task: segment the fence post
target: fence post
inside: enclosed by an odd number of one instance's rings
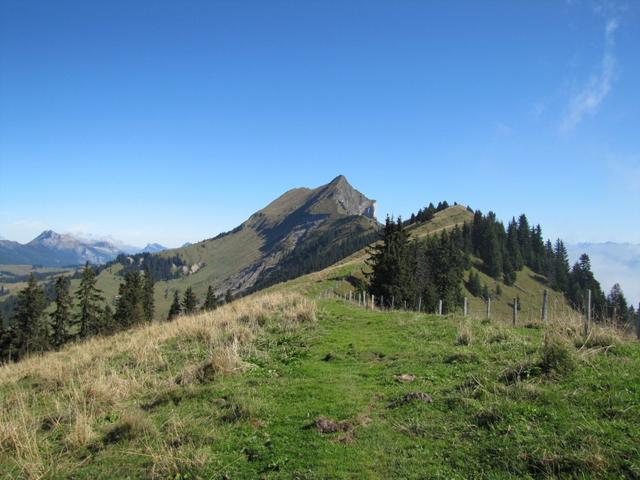
[[[380,299],[380,307],[383,311],[384,309],[384,296],[381,296]]]
[[[467,297],[464,297],[463,312],[463,316],[467,316],[468,310],[468,302]]]
[[[391,307],[392,311],[394,308],[394,296],[392,296]]]
[[[486,318],[489,319],[491,315],[491,297],[487,297],[486,306]]]
[[[421,295],[418,299],[418,313],[422,312],[421,311]],[[640,311],[639,312],[640,314]]]
[[[441,299],[440,298],[438,305],[438,315],[442,316],[443,303]]]
[[[516,298],[514,298],[513,303],[513,326],[516,326],[518,318],[518,299]]]
[[[373,310],[375,307],[375,297],[372,293],[371,298],[371,309]]]
[[[548,299],[548,290],[544,288],[543,297],[542,312],[541,316],[541,320],[544,322],[548,321],[547,320]]]
[[[589,332],[589,330],[591,319],[591,291],[589,288],[587,291],[587,302],[585,316],[585,336],[587,336]]]

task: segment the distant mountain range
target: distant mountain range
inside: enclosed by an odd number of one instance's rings
[[[50,267],[79,265],[89,262],[93,264],[101,264],[112,260],[121,254],[131,254],[144,252],[157,253],[167,249],[158,243],[149,244],[143,248],[134,247],[112,240],[95,240],[85,239],[69,234],[60,234],[51,230],[46,230],[26,244],[3,239],[0,240],[0,264],[17,264],[38,265]]]
[[[585,242],[567,245],[570,261],[575,262],[583,252],[590,256],[593,271],[607,293],[615,282],[620,284],[628,301],[637,306],[640,301],[640,244],[607,242],[599,243],[592,243]]]

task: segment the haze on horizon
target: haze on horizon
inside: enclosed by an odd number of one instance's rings
[[[639,7],[635,4],[590,1],[513,3],[508,1],[478,2],[344,2],[340,3],[264,2],[110,2],[99,5],[76,1],[48,3],[1,0],[0,9],[0,236],[25,243],[46,229],[97,237],[109,236],[134,245],[156,242],[172,247],[229,230],[290,188],[320,186],[341,173],[361,192],[378,201],[378,219],[387,213],[406,216],[432,201],[454,201],[486,211],[493,210],[504,220],[523,212],[549,236],[571,241],[640,243],[637,207],[640,196],[640,108]]]

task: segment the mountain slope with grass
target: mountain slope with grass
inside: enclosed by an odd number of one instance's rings
[[[153,256],[170,262],[179,261],[173,268],[173,276],[157,281],[155,300],[157,317],[165,319],[175,290],[183,292],[189,285],[202,300],[209,286],[213,287],[218,295],[222,296],[228,291],[235,295],[253,291],[283,280],[324,268],[374,240],[379,225],[375,217],[375,201],[369,199],[351,186],[345,177],[340,175],[327,184],[316,188],[296,188],[287,192],[256,213],[236,228],[217,237],[176,249],[165,250]],[[110,264],[99,276],[98,285],[110,300],[117,294],[117,285],[122,279],[119,272],[131,262],[143,262],[143,256],[125,258],[119,263]]]
[[[515,327],[497,318],[442,316],[406,311],[378,311],[339,299],[319,299],[290,291],[291,285],[258,293],[211,312],[142,327],[110,337],[98,338],[0,368],[0,475],[4,478],[423,478],[637,478],[640,473],[640,344],[614,330],[595,326],[585,339],[580,318],[553,315],[545,326],[538,322]]]

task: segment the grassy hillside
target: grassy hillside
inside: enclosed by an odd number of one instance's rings
[[[640,345],[611,331],[598,329],[584,342],[579,319],[557,318],[544,328],[512,328],[506,323],[402,312],[375,312],[338,300],[309,301],[297,293],[257,294],[211,313],[141,328],[0,368],[0,475],[4,478],[465,478],[546,478],[553,476],[580,478],[637,478],[640,474]]]

